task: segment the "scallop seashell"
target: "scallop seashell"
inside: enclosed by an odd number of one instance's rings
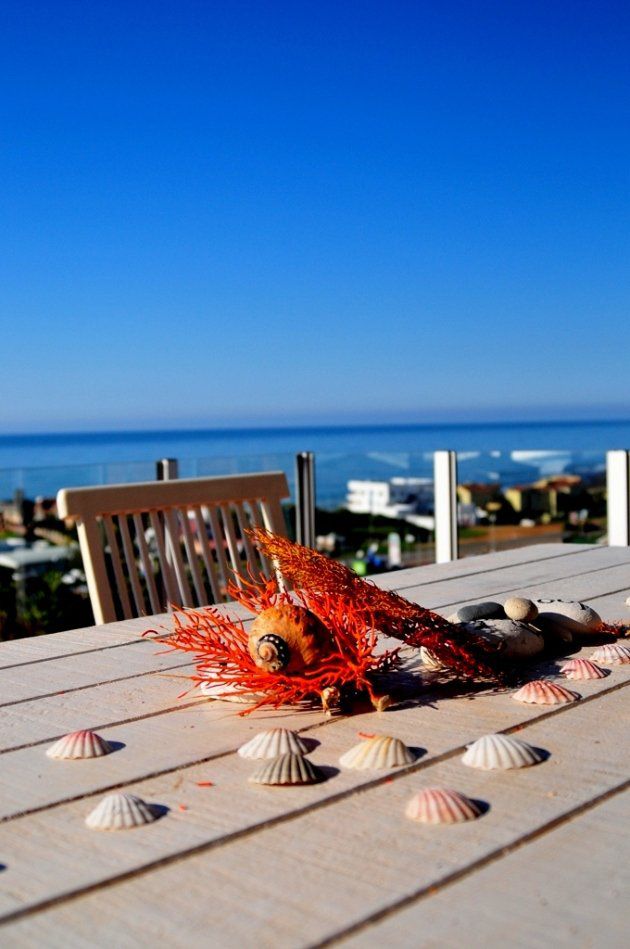
[[[157,821],[161,810],[154,805],[148,804],[143,800],[135,795],[124,793],[114,793],[105,797],[87,817],[85,823],[89,828],[97,830],[116,830],[133,828]]]
[[[342,767],[357,770],[374,770],[395,768],[416,761],[416,755],[399,739],[388,736],[380,736],[376,735],[363,740],[342,755],[339,760]]]
[[[79,730],[61,738],[45,751],[48,757],[58,759],[84,759],[104,756],[112,752],[114,748],[111,744],[96,733],[90,730]]]
[[[439,660],[435,654],[425,647],[421,646],[419,651],[423,666],[430,671],[438,671],[446,668],[443,663]]]
[[[283,728],[276,728],[260,732],[238,749],[238,753],[241,757],[251,759],[267,759],[276,758],[288,753],[302,755],[307,753],[307,747],[294,731]]]
[[[248,779],[254,783],[269,785],[302,785],[315,783],[323,781],[325,777],[322,771],[306,758],[299,754],[288,753],[266,762]]]
[[[471,744],[462,758],[462,763],[470,767],[485,770],[506,770],[530,766],[539,763],[544,757],[541,753],[526,742],[501,734],[491,734],[482,737]]]
[[[564,663],[560,668],[560,672],[570,679],[575,680],[580,680],[599,679],[604,677],[609,674],[609,670],[604,670],[591,661],[584,659],[573,659]]]
[[[609,665],[630,664],[630,647],[620,643],[602,645],[595,649],[590,658],[591,661]]]
[[[412,797],[406,806],[405,813],[408,818],[412,820],[430,824],[453,824],[475,819],[480,816],[481,810],[477,804],[459,792],[449,788],[430,787],[422,790]]]
[[[250,704],[258,700],[261,696],[254,693],[245,693],[237,690],[236,687],[230,684],[208,681],[203,681],[199,683],[199,690],[204,696],[212,699],[231,702],[239,704]]]
[[[527,683],[512,696],[513,699],[520,702],[532,704],[551,705],[566,704],[577,700],[581,697],[578,693],[570,691],[562,686],[548,680],[535,680]]]

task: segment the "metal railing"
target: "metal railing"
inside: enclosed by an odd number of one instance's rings
[[[288,453],[261,456],[217,457],[194,459],[162,459],[158,462],[129,462],[94,465],[76,465],[54,468],[6,469],[0,473],[0,485],[13,485],[13,494],[20,489],[27,497],[42,492],[45,485],[57,482],[58,486],[120,482],[157,478],[190,477],[279,469],[286,471],[296,509],[296,537],[302,543],[314,547],[316,540],[316,507],[334,509],[345,505],[345,494],[342,487],[353,478],[380,481],[398,476],[404,479],[421,477],[433,482],[433,510],[436,563],[458,559],[458,470],[463,483],[484,479],[484,472],[499,486],[536,477],[532,474],[536,463],[539,475],[573,471],[598,472],[602,483],[605,475],[608,539],[609,546],[630,546],[630,451],[616,450],[605,453],[537,452],[467,452],[458,454],[450,449],[436,452],[344,454],[301,452],[296,455]],[[317,492],[315,486],[315,462],[318,466]],[[565,461],[570,455],[573,460],[573,467]]]

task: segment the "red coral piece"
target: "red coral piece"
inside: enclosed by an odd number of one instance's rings
[[[266,556],[274,562],[284,578],[290,581],[299,589],[316,590],[342,599],[384,633],[416,647],[425,646],[447,667],[467,678],[497,678],[496,672],[487,661],[492,648],[488,642],[480,638],[475,639],[437,614],[407,600],[394,592],[381,589],[359,577],[343,564],[285,538],[259,528],[249,532],[257,545]]]
[[[257,702],[240,714],[246,714],[260,707],[300,704],[319,699],[323,690],[332,686],[339,688],[349,687],[367,692],[374,701],[378,700],[373,683],[374,674],[388,670],[397,660],[398,650],[389,650],[376,655],[377,632],[363,610],[357,611],[349,601],[321,592],[306,591],[292,596],[279,590],[275,582],[262,579],[257,587],[253,581],[245,581],[242,587],[230,584],[230,595],[256,613],[278,602],[297,602],[314,613],[330,631],[333,647],[317,666],[298,675],[267,672],[256,665],[248,650],[248,635],[242,621],[225,615],[214,607],[174,611],[174,631],[166,643],[173,649],[195,653],[197,673],[192,679],[195,683],[209,682],[226,687],[226,695],[260,696]]]

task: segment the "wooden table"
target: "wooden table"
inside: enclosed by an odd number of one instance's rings
[[[390,710],[325,720],[321,712],[259,714],[240,719],[233,705],[178,695],[185,686],[186,655],[159,652],[158,644],[140,636],[149,627],[169,628],[169,617],[155,617],[2,644],[0,651],[1,756],[0,939],[1,946],[383,946],[620,946],[627,943],[628,903],[628,721],[630,666],[615,666],[605,679],[569,684],[584,697],[573,705],[548,708],[515,703],[508,692],[451,698],[429,690],[418,701]],[[384,575],[379,582],[448,616],[460,604],[519,593],[586,600],[609,621],[629,617],[630,550],[546,544]],[[268,788],[247,783],[254,766],[234,753],[242,741],[271,725],[294,727],[318,743],[311,760],[332,770],[326,783],[298,788]],[[496,730],[514,733],[551,754],[536,768],[488,773],[464,767],[460,760],[467,742]],[[448,828],[414,824],[404,816],[404,805],[416,790],[428,785],[450,785],[490,806],[480,819]],[[338,756],[358,741],[357,732],[386,732],[424,750],[414,765],[389,774],[337,770]],[[165,818],[139,829],[108,833],[89,831],[83,820],[104,795],[119,788],[170,808]],[[105,758],[81,761],[51,761],[44,751],[57,736],[89,726],[123,747]],[[547,674],[558,667],[548,660],[541,670]]]

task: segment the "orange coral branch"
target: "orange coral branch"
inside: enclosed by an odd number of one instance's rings
[[[194,610],[176,610],[174,614],[174,632],[166,642],[172,648],[195,654],[197,674],[192,678],[196,683],[209,682],[226,688],[226,693],[257,696],[255,703],[242,714],[266,705],[277,707],[288,704],[302,704],[319,698],[325,689],[351,687],[374,697],[373,676],[388,669],[397,661],[397,650],[391,650],[378,655],[374,652],[377,639],[373,626],[364,613],[354,610],[352,605],[336,597],[323,593],[306,592],[295,598],[319,617],[331,634],[333,647],[317,666],[305,670],[299,675],[267,672],[256,665],[248,650],[248,636],[242,621],[228,617],[213,607]],[[257,612],[277,602],[290,600],[289,595],[278,591],[274,581],[263,580],[257,590],[247,582],[242,589],[233,585],[231,593],[238,601]]]
[[[371,621],[384,633],[414,646],[426,646],[447,666],[463,676],[475,678],[481,677],[496,678],[496,673],[486,661],[491,648],[487,642],[464,635],[460,629],[437,614],[407,600],[394,592],[380,589],[370,582],[360,578],[343,564],[285,538],[258,528],[249,532],[256,544],[266,556],[273,560],[286,579],[302,590],[317,591],[341,598]]]

